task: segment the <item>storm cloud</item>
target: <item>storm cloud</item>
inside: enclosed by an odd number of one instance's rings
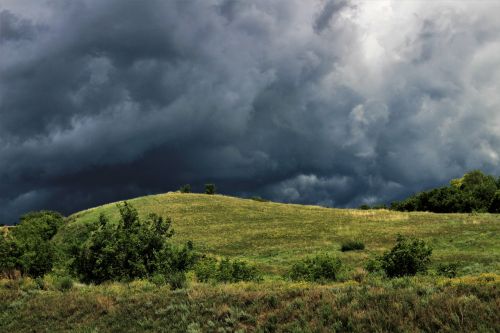
[[[69,213],[105,202],[177,189],[181,184],[190,183],[200,190],[205,182],[215,182],[223,193],[238,195],[260,195],[273,200],[343,207],[386,202],[449,180],[475,168],[500,175],[500,31],[499,1],[398,1],[206,0],[152,1],[114,0],[40,1],[4,0],[0,1],[0,222],[12,223],[27,210],[47,208]]]

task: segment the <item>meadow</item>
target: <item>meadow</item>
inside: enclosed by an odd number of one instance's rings
[[[144,216],[152,212],[172,218],[175,235],[172,239],[180,244],[192,239],[196,248],[204,253],[247,260],[255,264],[271,278],[283,274],[292,263],[306,256],[321,252],[333,253],[351,268],[362,267],[368,258],[381,254],[392,247],[398,234],[413,236],[423,239],[433,248],[432,263],[457,262],[463,273],[500,272],[500,217],[496,214],[438,214],[422,212],[401,212],[386,210],[339,209],[258,201],[220,195],[188,194],[171,192],[128,200]],[[56,236],[55,242],[68,243],[86,235],[89,225],[96,223],[99,214],[103,213],[116,221],[119,217],[116,202],[74,214]],[[340,252],[341,244],[350,240],[361,240],[367,248],[362,251]]]
[[[192,271],[188,275],[188,288],[173,290],[167,285],[158,286],[146,279],[127,282],[109,282],[99,285],[89,285],[76,282],[62,288],[55,273],[36,279],[0,280],[0,332],[52,332],[57,331],[92,332],[342,332],[500,332],[500,217],[494,214],[442,214],[380,210],[339,209],[267,202],[217,195],[166,193],[129,200],[142,217],[152,212],[172,218],[175,235],[171,240],[181,245],[191,239],[196,250],[213,256],[244,260],[256,266],[263,276],[261,282],[217,283],[198,283]],[[392,247],[398,234],[419,237],[432,247],[432,261],[427,274],[390,279],[381,274],[367,272],[364,268],[369,259],[380,255]],[[340,258],[343,264],[343,272],[337,281],[325,283],[291,281],[285,276],[295,262],[318,253],[326,253]],[[81,211],[68,217],[53,239],[59,249],[83,241],[102,212],[114,221],[120,217],[116,203]],[[451,263],[457,264],[457,276],[450,278],[438,274],[437,265]],[[366,247],[362,250],[341,252],[341,245],[349,241],[361,241]],[[58,263],[62,266],[66,259],[62,253]]]

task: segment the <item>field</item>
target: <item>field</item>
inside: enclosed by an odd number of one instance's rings
[[[172,218],[175,232],[174,240],[180,243],[191,240],[200,251],[216,255],[248,260],[257,265],[271,277],[284,273],[293,262],[305,256],[322,251],[337,254],[347,266],[362,267],[367,258],[383,253],[394,245],[397,234],[412,235],[426,240],[433,248],[433,263],[457,261],[464,273],[500,272],[500,216],[492,214],[439,214],[414,212],[408,213],[383,210],[334,209],[321,207],[263,202],[219,195],[168,193],[129,200],[142,216],[152,212]],[[56,237],[57,242],[65,242],[86,232],[86,225],[96,222],[100,213],[104,213],[112,219],[118,219],[118,210],[115,203],[77,213],[70,217],[70,221]],[[341,243],[350,240],[360,240],[367,246],[365,251],[339,252]]]
[[[109,283],[97,286],[76,283],[70,290],[60,291],[50,275],[40,282],[27,278],[16,281],[2,280],[0,284],[0,332],[42,332],[65,331],[88,332],[158,331],[169,332],[385,332],[459,331],[500,332],[500,217],[492,214],[453,214],[407,213],[382,210],[333,209],[320,207],[262,202],[219,195],[168,193],[129,200],[142,216],[152,212],[172,218],[175,232],[174,241],[180,244],[191,239],[198,251],[218,256],[242,259],[255,264],[264,275],[264,281],[229,284],[205,284],[196,282],[191,273],[189,288],[173,291],[166,287],[158,287],[147,281],[136,281],[129,283]],[[363,271],[367,259],[381,254],[393,246],[397,234],[410,235],[424,239],[433,248],[432,263],[428,275],[391,279]],[[346,270],[339,282],[324,284],[291,282],[284,276],[295,261],[318,252],[326,252],[341,258]],[[53,240],[61,246],[81,241],[102,212],[115,220],[119,212],[115,203],[76,213],[70,217]],[[450,278],[436,275],[438,263],[458,263],[458,277]],[[361,240],[367,248],[360,251],[340,252],[341,243],[350,240]]]

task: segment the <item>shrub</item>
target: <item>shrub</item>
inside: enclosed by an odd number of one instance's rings
[[[216,193],[216,188],[214,184],[210,183],[209,184],[205,184],[205,194],[207,194],[212,195]]]
[[[243,261],[237,260],[232,261],[226,258],[219,263],[219,267],[218,271],[217,280],[223,282],[228,282],[251,281],[255,281],[260,279],[256,268]]]
[[[452,278],[457,276],[458,266],[456,263],[442,263],[437,266],[437,273],[440,275],[447,277]]]
[[[142,221],[139,219],[137,211],[127,202],[119,206],[121,218],[117,224],[111,223],[103,214],[99,218],[98,227],[79,250],[72,266],[73,270],[84,282],[101,283],[108,280],[129,280],[149,277],[156,273],[160,273],[166,276],[179,271],[185,271],[192,265],[193,257],[191,243],[180,249],[173,246],[169,241],[173,235],[170,219],[165,219],[155,214],[150,214],[148,218]]]
[[[183,193],[191,193],[191,185],[189,184],[184,184],[186,185],[182,185],[179,189],[180,192]]]
[[[194,267],[194,270],[197,280],[201,282],[208,282],[211,280],[216,280],[217,274],[218,264],[216,259],[211,257],[205,257],[198,260]]]
[[[64,221],[63,216],[57,212],[49,211],[42,211],[25,214],[21,217],[20,222],[6,237],[0,237],[0,250],[5,260],[0,260],[0,269],[19,269],[24,274],[36,277],[42,276],[50,271],[52,268],[55,255],[55,249],[50,241]]]
[[[382,264],[380,258],[371,258],[366,262],[365,267],[366,270],[371,273],[375,273],[378,272],[383,271]]]
[[[341,245],[341,251],[343,252],[357,250],[364,250],[365,248],[365,246],[363,242],[359,241],[347,241]]]
[[[7,277],[12,277],[14,271],[19,268],[19,262],[20,252],[18,247],[14,240],[10,234],[6,232],[5,234],[0,232],[0,277],[3,275]]]
[[[70,277],[66,276],[62,276],[64,277],[56,277],[54,280],[54,284],[56,289],[63,292],[69,290],[73,287],[73,281]]]
[[[292,280],[313,281],[319,282],[330,281],[334,281],[338,279],[338,276],[342,267],[342,263],[338,258],[325,254],[319,254],[314,257],[310,257],[296,263],[292,267],[289,276]]]
[[[38,289],[43,290],[47,289],[47,285],[44,279],[42,278],[44,277],[37,277],[36,279],[35,277],[35,282],[38,288]]]
[[[162,286],[167,284],[167,281],[164,275],[162,274],[157,273],[150,277],[149,281],[158,287]]]
[[[203,282],[215,281],[216,282],[229,282],[252,281],[259,281],[261,278],[256,268],[246,262],[238,260],[231,261],[230,259],[226,258],[222,259],[219,263],[216,259],[209,257],[200,259],[195,266],[195,274],[198,281]]]
[[[270,201],[259,196],[253,196],[251,197],[250,198],[250,199],[255,201],[262,202],[268,202]]]
[[[432,253],[432,249],[422,240],[414,238],[405,237],[401,235],[398,235],[396,245],[389,251],[384,254],[381,259],[381,265],[388,277],[397,277],[401,276],[414,275],[420,272],[425,272],[430,262],[430,257]]]
[[[370,208],[370,206],[366,204],[363,204],[359,206],[358,209],[363,210],[369,210]]]
[[[175,271],[177,272],[172,272],[167,278],[167,282],[168,282],[172,290],[183,289],[187,288],[188,284],[187,285],[187,280],[185,272],[181,271]]]

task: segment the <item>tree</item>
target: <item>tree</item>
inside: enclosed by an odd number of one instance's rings
[[[488,212],[489,211],[491,213],[500,213],[500,190],[497,190],[494,195],[490,203]]]
[[[493,196],[498,189],[498,181],[495,177],[483,174],[480,170],[475,170],[466,174],[461,178],[453,179],[448,186],[433,189],[416,194],[400,202],[394,202],[390,205],[392,209],[403,211],[428,211],[440,213],[452,213],[457,212],[466,213],[474,211],[481,212],[485,212],[489,210],[490,204]]]
[[[212,195],[216,193],[216,188],[214,184],[210,183],[209,184],[205,184],[205,194],[207,194]]]
[[[0,230],[0,274],[3,274],[7,276],[11,276],[13,272],[19,268],[19,261],[18,259],[20,255],[19,250],[11,235],[9,234],[8,229],[4,231]]]
[[[486,175],[478,170],[474,170],[464,175],[461,190],[468,194],[472,199],[472,210],[481,211],[487,211],[492,198],[495,193],[497,189],[496,179],[492,176]]]
[[[35,277],[42,276],[52,270],[55,253],[55,248],[51,241],[56,232],[64,222],[64,217],[59,213],[52,211],[40,211],[28,213],[22,216],[18,225],[12,230],[12,235],[16,250],[18,268],[25,274]]]
[[[191,193],[191,185],[189,184],[184,184],[186,185],[182,185],[179,189],[180,192],[183,193]]]
[[[117,223],[113,223],[104,215],[99,216],[98,227],[80,249],[72,267],[83,282],[101,283],[108,280],[128,280],[151,277],[154,273],[161,273],[168,276],[185,271],[192,263],[193,259],[191,243],[180,249],[173,246],[169,241],[173,234],[170,219],[165,219],[155,214],[150,214],[145,220],[141,220],[136,209],[126,202],[118,206],[120,214],[120,219]]]
[[[432,249],[422,240],[414,238],[405,237],[398,234],[395,246],[389,251],[384,254],[381,259],[381,266],[389,277],[396,277],[410,275],[414,275],[420,272],[425,272],[430,262],[430,257],[432,253]]]

